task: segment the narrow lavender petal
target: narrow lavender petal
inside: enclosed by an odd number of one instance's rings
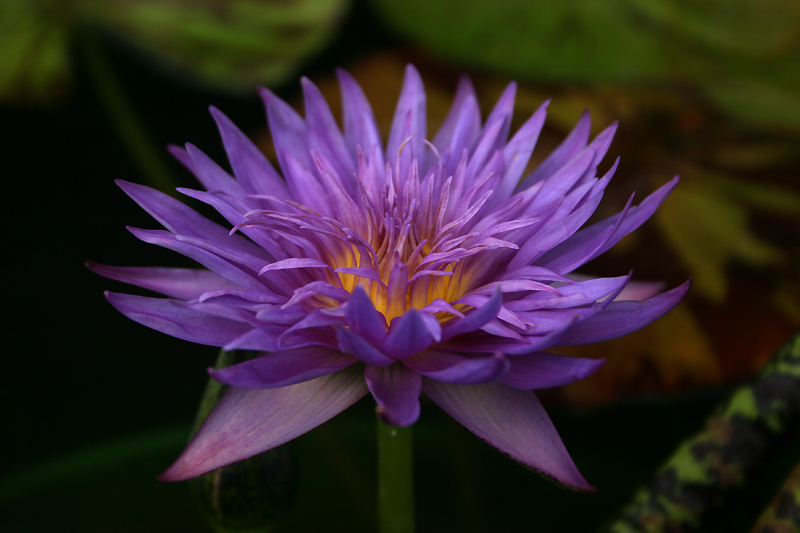
[[[355,367],[299,384],[273,389],[231,389],[225,394],[175,462],[158,477],[162,481],[179,481],[191,478],[270,449],[289,441],[330,419],[363,397],[368,392],[361,369]]]
[[[538,352],[523,356],[510,356],[510,368],[507,373],[500,378],[504,383],[519,389],[528,390],[550,388],[565,385],[579,380],[594,374],[606,360],[571,357],[544,352]]]
[[[471,152],[479,138],[481,130],[481,121],[480,112],[476,98],[470,95],[465,101],[461,103],[462,108],[458,111],[457,120],[449,137],[449,142],[444,148],[446,155],[445,168],[444,166],[445,176],[450,176],[454,174],[464,150]]]
[[[640,329],[665,314],[682,300],[689,288],[691,281],[687,281],[681,285],[641,303],[634,301],[612,301],[603,311],[588,319],[572,327],[560,340],[563,345],[575,345],[599,342],[616,338]]]
[[[223,240],[229,237],[230,231],[205,218],[179,201],[161,192],[146,186],[120,180],[116,180],[117,185],[138,204],[169,231],[181,234],[219,240]]]
[[[304,77],[301,81],[303,90],[306,118],[306,125],[308,137],[309,149],[320,153],[329,161],[335,170],[344,188],[351,197],[355,197],[357,188],[354,175],[356,169],[354,157],[356,151],[348,152],[344,137],[339,129],[327,103],[317,87],[311,81]]]
[[[131,233],[143,241],[173,250],[196,261],[212,271],[233,283],[245,288],[253,290],[265,290],[265,284],[257,278],[257,273],[239,265],[235,265],[229,261],[196,246],[177,240],[174,235],[166,231],[154,230],[143,230],[135,228],[128,228]]]
[[[484,133],[493,123],[498,122],[504,124],[498,133],[493,149],[501,149],[507,142],[512,118],[517,86],[515,82],[511,82],[506,88],[487,118],[484,129]]]
[[[579,311],[574,309],[570,314],[567,309],[558,314],[564,319],[557,324],[543,329],[544,333],[540,335],[525,335],[525,344],[519,344],[510,347],[503,352],[508,355],[519,356],[528,355],[548,349],[557,346],[562,345],[561,340],[568,330],[581,320],[582,316],[586,315],[590,316],[595,312],[591,309],[583,309]]]
[[[590,166],[578,182],[580,184],[584,183],[589,180],[595,177],[597,167],[607,152],[612,142],[618,126],[618,122],[614,122],[600,133],[588,146],[595,151],[595,156]]]
[[[283,199],[290,198],[286,183],[275,170],[260,150],[224,114],[211,105],[210,110],[216,122],[234,174],[245,190],[258,194],[268,194]]]
[[[559,271],[547,265],[542,258],[548,256],[548,250],[567,240],[576,233],[579,229],[592,215],[602,199],[602,194],[598,194],[595,198],[585,204],[566,217],[559,220],[554,220],[546,225],[526,241],[516,252],[508,266],[508,270],[515,270],[529,265],[534,261],[554,271]]]
[[[273,352],[278,350],[277,338],[285,330],[285,326],[267,325],[259,328],[255,328],[232,340],[223,346],[223,349],[227,351],[239,349]]]
[[[664,282],[629,282],[626,286],[615,299],[619,301],[630,300],[641,302],[643,302],[653,297],[664,290],[665,284]]]
[[[356,154],[356,150],[359,145],[363,153],[372,154],[374,148],[379,147],[375,153],[379,160],[377,164],[382,167],[383,163],[382,142],[372,109],[360,86],[350,74],[341,69],[337,69],[337,75],[340,83],[344,121],[344,136],[348,151],[352,154]]]
[[[310,298],[322,295],[342,303],[346,302],[350,297],[350,293],[344,289],[333,285],[326,281],[314,281],[294,290],[292,298],[287,303],[287,305],[293,305]]]
[[[590,256],[588,256],[584,262],[591,260],[609,249],[626,235],[635,230],[649,218],[663,202],[680,179],[676,176],[673,180],[664,185],[650,195],[637,206],[631,207],[628,211],[625,218],[621,223],[611,238],[610,238]],[[619,216],[615,215],[581,230],[540,258],[539,263],[545,265],[551,260],[565,253],[569,250],[580,246],[608,228],[614,226],[618,221]]]
[[[612,278],[601,278],[589,279],[557,287],[558,294],[554,294],[542,292],[535,293],[522,299],[505,303],[508,309],[514,311],[522,311],[543,308],[557,308],[581,306],[593,303],[624,287],[628,283],[629,275]]]
[[[477,104],[477,99],[474,87],[469,77],[463,74],[459,79],[455,95],[449,112],[433,140],[434,146],[442,153],[451,143],[457,124],[464,120],[463,116],[466,112],[471,115],[474,112],[471,106],[463,110],[464,103],[471,97]],[[475,139],[476,140],[480,130],[480,115],[478,109],[478,118],[477,129]],[[460,152],[453,157],[457,159],[460,155]]]
[[[284,175],[288,181],[293,178],[287,164],[286,155],[289,154],[296,159],[303,168],[310,169],[312,165],[308,148],[305,122],[294,109],[267,89],[262,87],[258,90],[266,107],[269,128],[279,163]]]
[[[546,181],[539,192],[533,200],[530,207],[534,208],[541,207],[557,199],[564,197],[581,178],[585,172],[589,171],[596,156],[596,153],[593,148],[587,147],[579,153]]]
[[[207,270],[195,269],[149,267],[117,267],[103,265],[87,261],[86,266],[94,272],[105,277],[155,291],[174,298],[189,300],[197,298],[207,292],[217,290],[241,290],[241,287],[214,273]]]
[[[389,357],[358,334],[346,328],[339,327],[337,331],[338,346],[341,351],[355,356],[360,360],[372,366],[388,366],[394,363],[395,359]]]
[[[386,367],[366,366],[365,373],[366,384],[378,404],[377,412],[385,423],[401,427],[409,426],[417,420],[420,414],[420,405],[419,398],[422,388],[422,377],[408,368],[399,363]]]
[[[433,342],[434,338],[420,312],[414,309],[410,309],[403,316],[393,319],[387,337],[381,346],[381,352],[394,359],[399,360],[417,354],[426,348]]]
[[[512,458],[565,484],[584,490],[594,491],[594,487],[584,479],[573,462],[550,419],[533,391],[522,391],[498,382],[465,386],[442,383],[425,378],[423,382],[423,391],[442,409],[476,435]]]
[[[141,324],[171,336],[201,344],[221,347],[252,328],[246,323],[213,316],[188,307],[185,302],[172,299],[146,297],[108,292],[107,290],[106,297],[113,306],[129,318]]]
[[[553,175],[576,155],[587,146],[591,128],[591,121],[588,110],[585,110],[578,122],[572,131],[557,149],[552,152],[530,175],[523,180],[517,188],[517,190],[523,190],[528,188],[540,181],[549,179]]]
[[[408,175],[411,165],[411,161],[415,158],[421,163],[420,167],[424,169],[425,156],[426,122],[426,96],[420,75],[412,65],[408,65],[406,69],[404,83],[395,113],[387,146],[386,154],[389,161],[398,161],[398,151],[400,147],[408,138],[412,137],[408,144],[404,149],[398,165],[400,171],[396,177],[400,191]]]
[[[488,356],[468,357],[457,353],[432,349],[429,349],[421,353],[403,360],[403,364],[415,372],[432,379],[448,383],[467,385],[491,382],[502,377],[508,370],[511,364],[503,354],[497,353]]]
[[[498,289],[496,289],[490,299],[481,307],[476,309],[462,318],[450,322],[442,329],[442,341],[448,340],[456,336],[476,331],[490,321],[496,318],[501,309],[503,302],[502,292]]]
[[[226,385],[241,388],[270,389],[297,384],[337,372],[357,362],[356,357],[322,347],[306,347],[265,354],[252,360],[221,369],[208,368],[209,376]]]
[[[196,172],[194,164],[192,159],[187,150],[178,146],[170,144],[166,147],[170,153],[174,157],[185,167],[193,173]]]
[[[326,216],[332,216],[333,212],[330,197],[317,176],[297,160],[294,155],[284,150],[279,153],[279,157],[282,167],[287,178],[288,186],[295,200]]]
[[[589,261],[592,257],[596,256],[596,252],[614,235],[615,227],[608,227],[601,232],[595,235],[590,239],[583,242],[579,245],[571,248],[565,249],[562,254],[546,262],[548,254],[537,259],[536,261],[549,269],[565,274],[571,273],[575,269]]]
[[[191,143],[186,143],[186,150],[191,159],[195,175],[207,191],[222,191],[239,198],[244,198],[247,193],[239,182],[234,179],[210,158]]]
[[[279,339],[279,345],[283,345],[286,338],[292,335],[303,335],[309,333],[304,330],[315,329],[325,331],[332,331],[333,328],[343,326],[345,321],[343,317],[331,313],[328,309],[322,308],[317,308],[312,311],[302,319],[290,327],[287,331],[283,333]]]
[[[549,100],[541,105],[525,124],[521,127],[503,150],[504,165],[505,171],[503,176],[487,206],[490,210],[509,198],[518,184],[531,156],[545,121]]]

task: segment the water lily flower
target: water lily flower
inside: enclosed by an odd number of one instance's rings
[[[576,381],[595,372],[603,361],[562,356],[547,351],[550,347],[600,342],[637,330],[670,310],[685,294],[689,282],[659,295],[640,286],[626,292],[631,274],[610,278],[574,277],[570,273],[604,252],[648,219],[677,183],[677,177],[634,206],[631,198],[620,214],[581,229],[597,207],[619,161],[599,179],[596,170],[611,143],[616,123],[589,142],[590,118],[585,114],[562,144],[531,173],[524,173],[545,119],[546,101],[508,141],[516,85],[509,85],[484,123],[469,79],[460,80],[450,114],[431,142],[427,137],[425,93],[419,74],[409,65],[387,145],[382,142],[368,101],[352,76],[339,71],[344,116],[342,133],[317,86],[303,78],[305,119],[268,90],[261,90],[281,172],[224,115],[212,108],[235,179],[192,144],[171,151],[198,178],[205,190],[178,189],[184,194],[213,206],[231,225],[223,227],[161,192],[123,181],[119,187],[163,225],[166,230],[129,229],[138,238],[192,258],[206,269],[112,267],[89,264],[96,273],[161,293],[169,298],[106,293],[111,304],[134,321],[179,338],[224,349],[260,350],[260,357],[209,373],[231,387],[173,465],[160,476],[168,482],[190,478],[287,442],[328,420],[371,392],[383,421],[400,427],[412,424],[419,418],[422,393],[471,431],[512,458],[567,485],[589,490],[534,391]]]

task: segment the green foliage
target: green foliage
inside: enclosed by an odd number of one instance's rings
[[[739,179],[726,175],[716,175],[693,168],[688,173],[692,178],[681,184],[656,214],[656,219],[665,237],[690,269],[696,279],[696,289],[714,302],[720,302],[724,300],[728,285],[725,268],[732,258],[758,268],[778,264],[784,260],[785,255],[782,250],[760,239],[750,231],[749,210],[760,210],[783,216],[800,217],[800,197],[788,190]]]
[[[280,83],[293,74],[297,64],[324,45],[332,35],[348,4],[348,0],[207,0],[200,2],[188,2],[184,0],[84,0],[81,12],[82,17],[119,36],[134,45],[147,51],[168,69],[184,73],[208,83],[230,89],[250,90],[254,85]]]
[[[298,65],[323,47],[332,37],[351,0],[70,0],[0,0],[0,99],[45,101],[58,94],[70,75],[69,45],[73,35],[81,25],[94,26],[109,35],[147,53],[166,71],[227,90],[250,91],[257,84],[278,84],[293,76]]]
[[[800,128],[800,4],[791,0],[625,0],[611,2],[600,0],[511,0],[500,2],[489,0],[375,0],[389,23],[420,46],[441,57],[466,67],[488,68],[519,78],[572,83],[608,82],[617,83],[663,82],[692,85],[712,99],[720,108],[740,120],[756,125]]]
[[[50,1],[0,0],[0,94],[0,99],[13,99],[47,101],[59,93],[69,77],[69,65],[67,47],[70,19],[69,14],[60,1]]]

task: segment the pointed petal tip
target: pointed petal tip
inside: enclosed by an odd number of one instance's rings
[[[412,76],[417,79],[421,81],[421,77],[418,70],[412,63],[408,63],[405,68],[405,75],[408,76]]]
[[[257,91],[266,105],[273,99],[278,97],[269,89],[263,86],[258,86]]]

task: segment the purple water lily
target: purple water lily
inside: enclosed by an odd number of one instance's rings
[[[206,191],[179,189],[182,193],[213,206],[233,227],[221,227],[171,197],[144,186],[119,181],[121,188],[164,226],[167,230],[130,229],[138,239],[176,251],[199,262],[206,269],[90,267],[99,274],[159,292],[168,299],[107,293],[108,300],[125,315],[153,329],[200,344],[264,352],[250,361],[209,373],[231,388],[161,480],[185,480],[285,443],[333,417],[370,392],[384,421],[399,426],[414,424],[420,414],[420,394],[424,394],[471,431],[516,460],[566,484],[592,490],[577,469],[533,390],[567,384],[594,373],[603,361],[568,357],[546,352],[551,347],[599,342],[635,331],[667,312],[683,298],[689,282],[669,291],[629,290],[630,275],[593,279],[568,274],[599,255],[647,220],[677,183],[677,177],[635,206],[629,201],[620,214],[582,229],[597,207],[618,163],[599,179],[595,173],[612,140],[617,125],[610,126],[589,143],[590,121],[586,113],[562,144],[528,176],[523,175],[544,122],[547,102],[508,141],[515,90],[511,83],[483,124],[473,87],[466,77],[460,81],[451,112],[432,141],[427,141],[425,92],[417,71],[409,65],[385,150],[369,104],[353,77],[340,70],[345,133],[341,132],[318,88],[304,78],[305,119],[266,89],[261,89],[281,172],[221,112],[212,108],[235,179],[190,143],[172,152],[199,179]]]

